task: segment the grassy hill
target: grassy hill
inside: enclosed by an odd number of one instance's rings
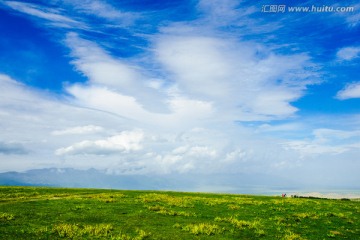
[[[242,195],[141,191],[100,190],[92,189],[71,189],[36,187],[0,187],[0,239],[19,239],[138,239],[278,239],[359,239],[360,233],[360,202],[340,200],[274,197]]]

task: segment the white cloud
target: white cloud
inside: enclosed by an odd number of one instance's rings
[[[175,82],[180,92],[195,98],[213,102],[215,109],[225,109],[224,115],[228,115],[235,120],[257,120],[285,118],[294,114],[298,110],[290,104],[301,97],[307,85],[315,83],[317,79],[311,79],[311,74],[304,69],[312,65],[306,55],[278,55],[274,54],[261,45],[248,42],[238,42],[231,39],[222,39],[215,37],[207,37],[190,34],[180,36],[165,33],[159,36],[156,42],[154,51],[158,60],[169,72],[168,78]],[[261,51],[262,55],[257,54]]]
[[[227,162],[246,161],[246,155],[248,154],[247,151],[246,151],[242,149],[236,149],[236,150],[228,152],[226,155],[225,159],[222,161]]]
[[[137,130],[132,131],[125,131],[117,135],[108,138],[103,140],[89,141],[83,141],[72,145],[68,147],[62,148],[56,150],[56,155],[71,155],[84,154],[105,155],[117,153],[128,153],[128,152],[141,150],[142,148],[141,142],[143,141],[144,135],[143,131]]]
[[[78,107],[62,98],[51,96],[46,92],[36,90],[18,82],[5,75],[0,74],[0,87],[2,90],[2,98],[0,102],[0,118],[1,134],[0,141],[6,143],[7,148],[12,147],[13,149],[17,146],[21,152],[27,153],[26,155],[12,154],[5,157],[0,155],[0,160],[4,163],[0,171],[26,170],[36,168],[60,166],[63,164],[62,160],[54,155],[55,150],[60,148],[74,141],[83,141],[85,135],[81,134],[64,134],[68,131],[81,130],[86,133],[86,128],[78,129],[71,129],[75,126],[94,126],[87,129],[100,130],[97,126],[101,125],[107,133],[117,132],[122,129],[133,128],[133,125],[129,126],[129,121],[104,112]],[[98,133],[89,131],[85,134],[87,139],[94,139],[98,138]],[[61,136],[54,134],[60,128],[66,130]],[[78,167],[85,167],[91,162],[89,159],[89,163],[81,162]]]
[[[205,120],[215,116],[213,115],[214,111],[212,104],[213,103],[198,100],[188,99],[178,96],[179,97],[174,97],[168,101],[169,103],[169,108],[173,111],[173,115],[168,117],[168,120],[183,119],[181,120],[189,119],[198,120],[196,119]]]
[[[341,90],[337,93],[336,98],[343,100],[355,98],[360,98],[360,82],[356,82],[354,83],[348,84],[345,88]]]
[[[342,159],[357,159],[359,151],[359,133],[355,131],[345,131],[326,129],[318,129],[314,131],[312,140],[303,140],[298,143],[294,141],[287,141],[285,145],[283,140],[269,136],[265,137],[249,128],[227,122],[196,121],[192,119],[191,124],[184,127],[183,119],[176,122],[180,127],[169,128],[163,127],[167,118],[161,115],[157,115],[160,122],[156,127],[147,125],[137,121],[133,121],[102,111],[76,107],[71,98],[61,102],[52,98],[42,92],[37,92],[16,81],[5,75],[0,75],[0,85],[3,90],[0,106],[1,145],[4,151],[26,150],[26,154],[0,154],[0,159],[3,163],[1,171],[27,170],[36,168],[53,167],[71,167],[79,169],[86,169],[92,167],[99,169],[108,169],[110,173],[127,174],[169,174],[173,173],[206,174],[211,177],[211,174],[264,173],[273,173],[286,176],[288,170],[303,165],[305,169],[310,160],[316,158],[316,167],[326,165],[327,158],[334,155]],[[174,112],[166,116],[171,120],[175,120],[178,115]],[[184,109],[191,108],[194,103],[185,101]],[[278,131],[294,127],[290,125],[279,127]],[[197,128],[190,128],[196,122]],[[183,114],[190,116],[196,112]],[[115,107],[111,112],[115,112]]]
[[[344,141],[346,139],[353,138],[355,137],[360,139],[360,131],[347,131],[341,130],[329,129],[319,128],[321,129],[316,129],[313,131],[313,135],[314,135],[317,142],[327,142],[336,139]]]
[[[242,29],[236,34],[242,35],[246,35],[256,33],[264,34],[265,33],[271,33],[275,31],[280,28],[282,24],[277,22],[273,22],[267,21],[263,19],[258,16],[254,17],[259,11],[259,6],[255,5],[245,4],[236,0],[200,0],[197,6],[198,10],[203,13],[203,17],[196,22],[203,29],[207,29],[217,27],[227,27],[227,28],[235,26],[238,29]]]
[[[153,154],[153,161],[147,166],[153,169],[152,171],[164,174],[174,172],[178,172],[182,173],[194,171],[197,172],[214,172],[218,163],[217,158],[220,157],[218,150],[215,145],[208,146],[204,145],[186,145],[178,146],[182,144],[187,143],[187,141],[181,141],[180,139],[171,147],[176,147],[172,150],[168,149],[168,151],[160,151],[157,153]]]
[[[176,79],[181,88],[186,92],[187,92],[209,96],[224,96],[229,92],[230,88],[228,81],[232,66],[228,64],[228,60],[223,57],[221,52],[225,46],[220,40],[211,38],[201,37],[170,37],[164,36],[158,40],[156,51],[159,61],[175,74]],[[205,79],[207,79],[207,84],[203,84]]]
[[[60,130],[56,130],[51,133],[54,135],[65,135],[80,134],[84,134],[95,133],[100,132],[104,130],[102,127],[98,126],[91,125],[88,125],[84,126],[80,126],[68,128]]]
[[[351,15],[350,15],[346,18],[348,23],[351,27],[355,27],[359,24],[360,20],[360,13],[356,13]],[[353,7],[356,9],[359,9],[360,5],[357,5]]]
[[[210,148],[206,146],[195,146],[190,148],[188,154],[189,156],[198,157],[208,157],[213,158],[217,156],[217,154],[216,150]]]
[[[72,51],[72,55],[75,59],[71,62],[76,66],[78,70],[84,73],[92,83],[102,84],[119,89],[125,90],[129,88],[135,88],[137,83],[142,76],[135,70],[135,67],[125,63],[119,59],[115,59],[109,55],[106,51],[102,49],[96,44],[78,37],[78,35],[74,33],[69,33],[66,39],[66,43]]]
[[[240,38],[248,29],[250,33],[272,31],[278,24],[255,26],[255,20],[248,17],[257,10],[251,7],[246,11],[236,9],[237,1],[200,1],[197,9],[203,11],[204,18],[186,24],[182,22],[165,26],[151,36],[144,36],[149,43],[140,56],[129,58],[116,57],[102,47],[104,43],[86,40],[86,33],[68,33],[63,44],[70,48],[71,64],[89,80],[81,84],[67,84],[64,91],[71,96],[53,98],[43,92],[34,90],[4,75],[0,75],[2,94],[0,105],[1,146],[3,151],[16,150],[15,145],[7,145],[12,142],[19,143],[18,148],[28,150],[26,157],[19,154],[0,155],[0,160],[7,163],[1,170],[19,170],[52,166],[84,168],[94,167],[122,174],[201,173],[270,173],[275,170],[297,167],[316,156],[319,166],[325,166],[328,155],[336,155],[344,160],[359,155],[358,133],[327,129],[315,129],[311,139],[290,140],[282,139],[277,132],[300,131],[306,127],[294,123],[273,125],[272,120],[292,118],[298,109],[291,104],[306,94],[306,87],[317,82],[317,72],[308,54],[286,54],[281,50],[274,52],[271,46],[260,44],[250,38]],[[79,1],[66,1],[73,9],[52,9],[28,3],[6,2],[9,7],[27,14],[50,22],[52,26],[73,28],[80,27],[85,28],[85,24],[77,22],[91,16],[130,26],[136,15],[125,13],[104,2],[93,0]],[[349,61],[355,59],[359,53],[356,48],[345,48],[338,51],[338,58]],[[353,84],[338,93],[340,99],[358,96],[357,85]],[[240,123],[234,124],[238,121],[270,121],[257,129],[245,127]],[[235,34],[222,32],[221,27],[230,24],[243,29]],[[142,38],[134,29],[126,29],[132,34]],[[74,18],[76,11],[82,13]],[[119,47],[110,45],[109,49]]]
[[[284,124],[273,125],[269,124],[263,124],[258,127],[257,127],[256,131],[259,132],[291,132],[293,131],[304,130],[302,129],[304,126],[298,123],[286,123]]]
[[[339,154],[344,153],[349,150],[347,146],[337,146],[325,145],[317,143],[306,141],[290,141],[292,142],[287,142],[286,145],[289,149],[291,149],[299,151],[300,155],[303,159],[308,159],[309,156],[315,157],[316,156],[328,154]]]
[[[349,131],[330,129],[321,128],[319,129],[313,129],[313,138],[306,140],[297,140],[291,141],[284,143],[284,146],[298,151],[301,155],[302,158],[314,157],[315,156],[330,154],[343,154],[349,152],[356,151],[359,155],[360,131]]]
[[[27,3],[12,1],[5,1],[4,4],[13,9],[38,18],[43,19],[50,21],[53,26],[65,28],[86,28],[86,26],[82,23],[72,19],[67,16],[62,15],[62,13],[57,9],[50,8],[37,5],[35,4]]]
[[[360,22],[360,14],[358,10],[360,8],[360,4],[355,4],[349,7],[353,7],[354,11],[355,12],[347,13],[342,14],[345,18],[347,22],[350,26],[351,27],[356,27]]]
[[[154,79],[145,76],[141,67],[134,64],[129,61],[125,61],[121,59],[113,57],[98,45],[92,42],[83,39],[74,33],[70,33],[67,35],[66,42],[67,46],[72,50],[72,56],[74,59],[72,62],[75,66],[77,70],[84,74],[89,80],[90,88],[97,86],[108,88],[112,91],[115,91],[122,95],[133,99],[140,105],[150,111],[157,112],[167,112],[164,99],[165,94],[161,89],[153,87]]]
[[[209,21],[214,25],[224,25],[235,20],[239,18],[240,13],[236,11],[236,7],[240,4],[236,1],[230,0],[202,0],[197,4],[198,9],[204,12],[206,17],[207,21]]]
[[[307,55],[282,55],[273,53],[262,45],[249,42],[239,41],[232,37],[224,38],[217,37],[212,34],[201,34],[199,27],[193,27],[192,34],[184,32],[181,36],[173,33],[189,26],[181,25],[174,27],[170,25],[163,33],[153,38],[155,58],[160,64],[161,71],[166,70],[171,74],[157,79],[154,87],[154,80],[141,65],[130,59],[125,60],[113,57],[97,44],[81,38],[75,33],[68,33],[65,43],[71,50],[72,62],[78,71],[82,72],[89,80],[86,86],[68,86],[68,91],[76,97],[83,106],[111,112],[117,109],[114,113],[136,119],[147,119],[152,120],[159,117],[166,121],[181,116],[197,115],[193,119],[202,119],[211,117],[215,115],[228,120],[240,120],[244,121],[280,119],[290,117],[298,110],[290,104],[302,96],[307,85],[315,82],[309,79],[310,75],[305,69],[311,64]],[[222,2],[216,1],[207,2],[203,1],[197,6],[211,15],[218,16],[230,12],[237,12],[234,7],[238,4],[233,1]],[[94,13],[94,6],[100,6],[99,15],[105,12],[115,16],[119,14],[110,5],[96,1],[88,1],[79,5],[79,9]],[[101,100],[105,93],[118,101],[109,103]],[[179,90],[175,97],[171,92],[171,86]],[[187,110],[184,106],[195,105],[195,110]],[[120,108],[128,104],[133,107]]]
[[[118,9],[114,7],[108,3],[104,1],[94,0],[65,0],[64,3],[69,5],[73,7],[77,11],[98,17],[110,21],[114,21],[118,24],[123,25],[128,25],[133,23],[139,16],[135,13],[125,12]]]
[[[118,92],[102,87],[91,86],[71,85],[66,90],[76,98],[75,101],[81,106],[111,113],[121,117],[135,121],[141,125],[150,125],[157,128],[183,129],[197,124],[201,120],[211,119],[213,113],[212,104],[207,102],[197,100],[187,99],[183,97],[174,95],[167,100],[169,113],[154,113],[147,110],[133,97],[124,95]]]
[[[71,85],[67,87],[67,91],[76,98],[77,104],[83,106],[117,114],[117,115],[147,124],[153,124],[159,126],[181,127],[200,119],[208,119],[215,113],[211,102],[199,100],[192,98],[185,97],[182,92],[176,90],[176,87],[171,86],[164,88],[157,80],[155,89],[153,86],[154,79],[144,77],[140,68],[118,59],[113,58],[109,54],[94,43],[81,39],[75,34],[69,34],[66,42],[72,50],[72,54],[75,59],[73,63],[77,68],[89,78],[89,82],[85,85]]]
[[[133,120],[147,119],[151,114],[144,109],[136,100],[133,96],[127,96],[115,91],[113,91],[105,87],[97,87],[92,85],[88,86],[76,85],[72,85],[67,88],[68,93],[69,93],[76,97],[76,100],[79,105],[83,106],[113,113],[126,118],[135,119]]]
[[[360,47],[352,46],[350,47],[345,47],[338,50],[337,55],[338,60],[343,61],[350,61],[356,58],[360,57]]]

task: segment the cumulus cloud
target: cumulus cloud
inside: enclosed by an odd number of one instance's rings
[[[181,146],[174,149],[170,152],[163,154],[157,154],[154,159],[158,168],[157,172],[164,173],[178,172],[183,173],[193,171],[203,171],[203,169],[208,168],[208,172],[214,171],[214,166],[213,162],[217,155],[217,151],[209,146],[198,146]]]
[[[360,82],[356,82],[354,83],[348,84],[345,88],[341,90],[337,93],[336,98],[343,100],[355,98],[360,98]]]
[[[144,133],[138,129],[133,131],[125,131],[117,135],[110,137],[106,139],[93,141],[83,141],[72,145],[68,147],[57,149],[55,153],[57,155],[71,155],[84,154],[105,155],[115,153],[121,153],[125,152],[125,153],[133,151],[137,151],[142,149],[141,143],[144,137]]]

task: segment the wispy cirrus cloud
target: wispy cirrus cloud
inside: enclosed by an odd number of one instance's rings
[[[83,23],[73,19],[65,14],[61,10],[35,4],[13,1],[3,1],[2,3],[14,10],[30,15],[30,16],[49,21],[50,24],[55,27],[66,28],[86,28],[86,25]]]
[[[69,6],[75,11],[100,18],[108,21],[109,22],[117,23],[121,26],[125,26],[132,25],[141,15],[137,13],[123,11],[113,6],[109,3],[105,1],[93,0],[87,0],[83,1],[75,0],[74,1],[70,0],[61,1],[64,5]]]
[[[344,14],[346,21],[350,27],[357,27],[359,25],[360,21],[360,14],[359,10],[360,8],[360,4],[354,4],[350,6],[353,7],[354,11],[354,12],[351,13],[346,15]]]
[[[304,140],[290,141],[284,144],[290,148],[296,150],[300,153],[302,158],[314,157],[323,154],[335,155],[339,155],[347,153],[350,153],[355,156],[357,155],[360,148],[359,142],[360,138],[360,130],[352,131],[346,131],[342,130],[330,129],[320,128],[322,129],[314,129],[312,134],[313,138],[310,140]]]
[[[268,38],[270,33],[280,29],[283,24],[279,21],[265,21],[261,12],[261,6],[246,1],[226,0],[222,1],[218,0],[199,0],[197,6],[197,10],[203,14],[203,16],[195,21],[195,25],[201,26],[201,30],[209,30],[220,29],[223,27],[233,29],[226,33],[240,35],[244,37],[249,36],[263,35],[263,37]],[[224,31],[218,31],[219,35],[224,34]]]

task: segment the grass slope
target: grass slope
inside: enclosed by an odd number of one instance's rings
[[[360,202],[320,199],[307,199],[241,195],[211,194],[168,192],[134,191],[47,188],[37,187],[0,187],[0,239],[121,239],[125,240],[136,239],[281,239],[359,239],[360,233]]]

